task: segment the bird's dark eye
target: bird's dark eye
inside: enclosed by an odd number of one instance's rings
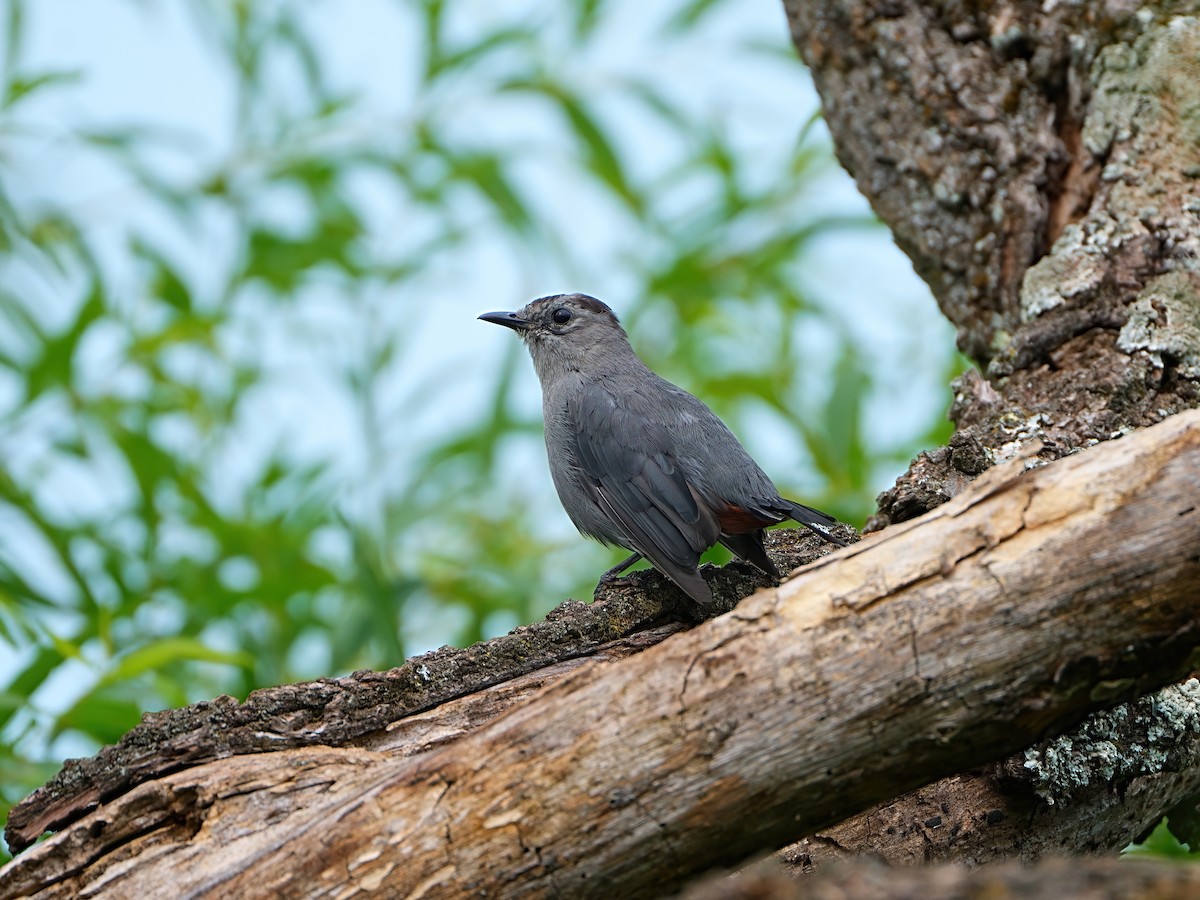
[[[557,324],[561,325],[565,324],[570,320],[572,315],[570,310],[564,307],[561,307],[554,310],[551,316],[552,320]]]

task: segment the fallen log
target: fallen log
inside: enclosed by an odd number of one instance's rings
[[[411,757],[361,749],[302,748],[219,760],[146,783],[114,799],[17,860],[2,872],[0,897],[149,894],[326,895],[355,889],[448,896],[483,890],[498,896],[565,891],[574,896],[651,896],[715,865],[734,863],[942,776],[1002,757],[1099,709],[1174,680],[1192,668],[1200,576],[1200,413],[1191,413],[1027,473],[1021,460],[992,469],[959,497],[917,520],[888,529],[811,565],[777,589],[759,591],[731,613],[608,666],[583,665],[501,717],[446,745]]]

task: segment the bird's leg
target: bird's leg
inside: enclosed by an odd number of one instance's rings
[[[632,583],[631,579],[622,576],[623,572],[643,558],[642,554],[636,552],[603,573],[600,577],[593,593],[594,599],[600,600],[603,590],[610,586],[626,586]]]
[[[630,556],[606,571],[599,577],[599,584],[610,584],[618,581],[623,572],[643,558],[642,554],[635,552]]]

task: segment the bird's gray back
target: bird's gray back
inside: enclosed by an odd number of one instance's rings
[[[776,488],[721,420],[697,398],[638,363],[637,369],[600,374],[564,373],[544,387],[543,411],[552,476],[565,509],[580,530],[595,537],[633,549],[626,528],[590,499],[585,472],[590,466],[594,477],[601,470],[612,478],[629,478],[646,469],[644,461],[659,459],[645,488],[654,491],[666,510],[685,518],[692,513],[677,489],[682,481],[713,515],[730,503],[751,511],[767,511],[779,498]],[[710,523],[704,523],[702,536],[710,545],[717,539]],[[578,459],[581,436],[588,459]],[[668,469],[678,469],[677,475],[658,476]],[[574,448],[569,455],[554,450],[563,447]]]
[[[757,509],[778,499],[777,488],[723,421],[695,396],[651,372],[654,396],[648,398],[644,414],[664,420],[675,453],[690,482],[705,499],[714,503],[733,503],[747,509]]]

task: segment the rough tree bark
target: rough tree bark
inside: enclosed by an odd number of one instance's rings
[[[779,871],[759,870],[720,880],[711,880],[686,892],[681,900],[847,900],[854,897],[875,900],[993,900],[998,897],[1030,900],[1192,900],[1200,894],[1200,866],[1182,866],[1144,861],[1090,860],[1085,862],[1057,859],[1030,868],[1011,863],[974,871],[960,866],[945,865],[932,868],[899,870],[868,861],[852,867],[843,865],[800,882]]]
[[[977,472],[1034,438],[1043,441],[1043,457],[1060,456],[1197,405],[1200,374],[1200,29],[1196,2],[1104,0],[1084,3],[1013,0],[984,4],[929,0],[784,0],[795,42],[813,74],[839,158],[934,292],[942,310],[958,330],[959,347],[983,367],[959,380],[952,417],[959,428],[949,447],[923,455],[895,488],[882,495],[876,526],[911,518],[955,495]]]
[[[959,346],[982,367],[959,380],[951,415],[958,429],[947,447],[921,455],[894,488],[884,493],[869,529],[912,518],[954,496],[980,471],[1037,438],[1044,457],[1066,454],[1197,405],[1200,380],[1200,25],[1195,2],[1132,3],[1116,0],[1081,3],[1002,2],[987,4],[859,0],[818,3],[784,0],[795,42],[814,76],[840,158],[933,290],[944,313],[957,326]],[[1130,797],[1160,796],[1164,810],[1185,791],[1186,774],[1144,775],[1112,787],[1066,811],[1039,802],[1020,755],[996,767],[909,796],[789,851],[797,865],[867,850],[894,859],[994,858],[995,853],[1092,846],[1076,827],[1042,827],[1000,838],[987,819],[1115,821]],[[946,830],[923,823],[945,820]]]
[[[962,773],[926,786],[850,818],[791,845],[779,853],[778,860],[792,874],[808,873],[828,863],[867,855],[897,865],[945,862],[973,865],[1014,858],[1032,860],[1055,855],[1111,854],[1156,824],[1177,798],[1200,790],[1200,680],[1190,679],[1121,707],[1093,715],[1080,728],[977,771]],[[1171,812],[1172,831],[1178,831],[1183,820]]]
[[[593,607],[570,606],[557,619],[480,648],[414,661],[398,671],[300,686],[155,717],[97,760],[74,765],[14,812],[7,834],[19,848],[48,828],[64,829],[0,874],[0,894],[124,895],[155,867],[178,890],[393,891],[416,857],[444,861],[414,888],[444,894],[456,885],[449,846],[467,822],[496,851],[482,872],[516,892],[564,885],[595,862],[642,892],[826,826],[872,802],[889,801],[786,853],[798,868],[864,849],[898,860],[1042,855],[1048,848],[1108,851],[1195,790],[1200,773],[1194,684],[1093,721],[1066,744],[1049,744],[889,800],[929,779],[998,759],[1035,736],[1188,670],[1199,585],[1192,451],[1126,458],[1115,472],[1077,488],[1078,513],[1118,496],[1108,527],[1083,541],[1086,561],[1126,580],[995,580],[997,560],[1016,547],[1050,560],[1064,579],[1080,547],[1014,505],[965,530],[962,510],[1024,496],[1035,478],[1050,496],[1058,478],[1126,441],[1021,476],[981,472],[1036,448],[1049,461],[1200,406],[1200,77],[1200,4],[1007,0],[982,5],[910,0],[785,1],[796,44],[813,71],[839,155],[957,327],[960,347],[982,366],[957,383],[950,446],[924,454],[882,499],[872,527],[898,526],[720,619],[668,641],[674,592],[652,573]],[[842,693],[870,683],[877,704],[834,731],[813,672],[843,671]],[[953,588],[969,569],[992,599],[973,644],[960,632],[973,592],[928,608],[906,604]],[[727,606],[754,588],[754,575],[734,565],[715,576]],[[1121,744],[1154,731],[1176,749],[1134,761]],[[356,822],[378,837],[406,832],[403,853],[350,837]],[[558,773],[576,792],[559,808],[536,788]],[[610,749],[603,766],[564,764],[582,743]],[[433,796],[433,819],[376,818]],[[802,538],[775,536],[792,566],[814,556]],[[945,693],[967,671],[981,677],[957,685],[976,699],[974,709]],[[1157,517],[1128,518],[1149,495],[1161,502]],[[817,584],[840,603],[813,617]],[[798,730],[824,734],[827,754],[796,739]],[[1103,636],[1119,627],[1133,649],[1126,656]],[[512,763],[520,782],[491,778],[500,762]],[[845,653],[880,627],[870,654]],[[758,679],[744,678],[763,657],[777,665]],[[243,855],[205,853],[219,837]],[[736,706],[690,706],[688,694]],[[927,522],[906,522],[959,497]],[[886,566],[871,555],[903,546]],[[671,777],[646,766],[665,755]],[[654,741],[676,728],[670,750]]]
[[[416,753],[384,734],[389,751],[321,747],[243,755],[154,779],[108,802],[19,859],[7,872],[0,896],[151,895],[165,891],[259,897],[384,889],[391,894],[654,896],[715,864],[728,864],[963,766],[998,758],[1043,732],[1076,723],[1085,713],[1156,686],[1190,669],[1199,642],[1200,510],[1190,492],[1200,478],[1200,412],[1193,411],[1104,447],[1025,472],[1026,459],[1013,459],[922,520],[898,525],[806,567],[779,588],[758,591],[726,615],[605,667],[583,667],[496,718],[437,749]],[[1130,536],[1114,548],[1113,531]]]

